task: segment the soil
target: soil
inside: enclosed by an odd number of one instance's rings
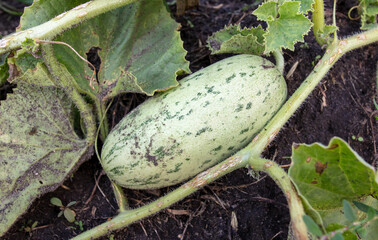
[[[273,180],[263,174],[257,180],[248,175],[247,169],[242,169],[230,174],[155,215],[114,233],[102,239],[192,239],[250,239],[255,240],[286,239],[290,220],[286,199]],[[376,75],[378,44],[373,44],[345,55],[332,69],[292,118],[263,155],[283,165],[290,164],[291,147],[293,143],[307,143],[320,142],[326,145],[333,136],[341,137],[348,142],[357,153],[370,163],[376,165],[377,159],[378,122],[373,116],[375,108],[372,99],[377,96]],[[94,157],[82,165],[74,175],[55,191],[47,194],[36,200],[25,215],[21,217],[3,238],[11,240],[18,239],[67,239],[108,220],[117,214],[117,207],[109,181],[105,175],[101,175],[101,166]],[[240,22],[242,26],[252,27],[258,24],[255,17],[249,13],[257,6],[250,1],[234,0],[201,0],[198,8],[187,11],[185,15],[175,18],[182,26],[180,30],[185,49],[188,51],[187,59],[191,62],[191,71],[196,71],[226,56],[212,56],[206,46],[206,38],[226,25]],[[298,63],[293,75],[287,78],[289,93],[291,95],[311,71],[317,56],[322,55],[324,51],[315,41],[313,36],[311,32],[305,38],[306,44],[298,43],[294,51],[284,51],[286,75],[293,66]],[[339,0],[337,6],[337,24],[340,28],[339,36],[347,36],[359,31],[359,22],[348,19],[348,9],[357,4],[358,0]],[[139,104],[145,98],[139,95],[127,94],[116,99],[112,111],[112,124],[116,124],[124,114],[130,110],[130,101],[132,106]],[[125,190],[130,202],[131,207],[135,208],[151,201],[173,189],[173,187],[154,191],[143,191]],[[76,201],[72,208],[76,213],[77,224],[70,223],[62,217],[58,217],[59,209],[50,204],[51,197],[58,197],[66,204],[72,201]],[[18,23],[18,18],[0,11],[0,32],[4,35],[13,32]],[[326,15],[331,19],[332,12],[331,1],[326,1]],[[25,227],[32,225],[37,220],[37,227],[29,233]],[[91,196],[97,179],[100,185]],[[236,218],[238,223],[231,225],[232,218]],[[6,92],[0,91],[2,100]],[[170,10],[175,11],[174,4]],[[359,136],[364,140],[358,141]]]

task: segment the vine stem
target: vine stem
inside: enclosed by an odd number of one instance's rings
[[[103,141],[105,140],[109,132],[109,127],[108,120],[106,116],[107,111],[104,103],[96,96],[95,95],[92,99],[94,102],[96,106],[99,125],[101,137]]]
[[[139,0],[92,0],[78,6],[72,9],[57,16],[49,21],[37,26],[21,31],[11,34],[0,40],[0,55],[10,51],[21,47],[23,42],[28,39],[32,39],[51,40],[61,33],[84,21],[97,16],[101,14],[137,1]]]
[[[266,172],[278,185],[283,191],[288,201],[292,223],[292,228],[295,239],[307,239],[307,229],[303,221],[304,210],[301,201],[286,172],[275,163],[259,157],[265,148],[274,138],[278,132],[304,101],[321,80],[328,71],[342,55],[352,50],[372,43],[378,41],[378,27],[365,32],[355,35],[343,40],[335,41],[328,47],[324,56],[318,63],[312,72],[279,111],[257,136],[253,140],[248,146],[229,158],[209,169],[199,174],[194,178],[173,191],[149,204],[139,208],[122,212],[111,220],[102,224],[75,237],[74,240],[93,239],[107,234],[115,230],[123,228],[136,221],[140,220],[157,212],[185,198],[207,184],[235,170],[249,165],[253,170]]]
[[[260,171],[267,173],[275,182],[280,188],[283,192],[285,196],[289,206],[289,210],[291,218],[291,229],[295,239],[300,240],[304,240],[308,239],[306,226],[303,220],[303,217],[305,214],[301,200],[297,193],[297,192],[288,175],[278,164],[272,161],[261,158],[255,158],[251,157],[249,163],[253,170]]]
[[[94,239],[107,234],[115,230],[120,229],[134,222],[151,215],[183,199],[196,191],[205,185],[235,170],[244,166],[248,163],[249,155],[246,151],[241,151],[240,154],[237,154],[229,158],[217,165],[198,175],[194,178],[168,194],[148,204],[138,208],[122,212],[112,219],[73,238],[71,240],[77,240]]]
[[[253,140],[248,147],[250,147],[252,152],[257,156],[260,155],[275,137],[286,122],[295,112],[305,100],[340,57],[346,53],[357,48],[362,47],[375,42],[378,41],[378,28],[375,28],[352,36],[342,40],[333,41],[328,47],[323,57],[319,61],[313,70],[296,91],[280,109],[267,125],[263,129]]]
[[[325,24],[325,22],[324,17],[325,19],[324,12],[324,0],[315,0],[314,6],[314,10],[312,16],[313,27],[313,31],[316,41],[321,45],[325,44],[326,43],[324,39],[322,38],[320,34],[324,32]]]
[[[108,135],[109,131],[109,127],[107,119],[107,115],[106,115],[108,110],[111,105],[112,101],[109,104],[107,108],[105,108],[104,102],[103,102],[96,97],[94,98],[92,97],[95,103],[97,110],[98,114],[97,114],[99,122],[99,127],[97,131],[95,145],[96,154],[98,159],[101,160],[101,156],[98,152],[97,145],[97,141],[99,133],[100,132],[101,132],[101,136],[104,141]],[[128,202],[123,190],[120,186],[111,180],[109,179],[111,182],[112,187],[119,209],[120,212],[123,212],[129,210]]]

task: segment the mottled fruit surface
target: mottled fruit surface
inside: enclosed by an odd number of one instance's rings
[[[271,62],[258,56],[248,55],[239,55],[222,60],[187,77],[180,81],[180,86],[171,90],[157,95],[149,99],[126,116],[121,121],[110,133],[104,144],[102,154],[102,165],[109,177],[123,187],[135,189],[146,189],[159,188],[179,183],[210,167],[231,155],[248,144],[252,139],[267,123],[285,101],[287,94],[287,89],[285,81],[281,74]]]

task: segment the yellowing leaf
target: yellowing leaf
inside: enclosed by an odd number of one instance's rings
[[[0,109],[0,235],[4,233],[29,206],[35,199],[45,193],[56,189],[65,179],[68,174],[72,172],[84,161],[92,155],[92,145],[85,140],[78,137],[71,124],[71,114],[72,104],[63,91],[51,86],[44,87],[32,85],[21,81],[18,85],[13,94],[8,94],[7,99],[1,102]]]

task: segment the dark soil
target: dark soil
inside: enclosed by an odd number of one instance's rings
[[[263,174],[257,180],[249,176],[246,170],[240,170],[232,173],[188,197],[182,201],[155,215],[112,234],[115,239],[202,239],[249,239],[253,240],[286,239],[290,219],[286,201],[280,190],[274,182]],[[349,142],[353,149],[367,161],[375,164],[377,159],[377,150],[376,143],[378,139],[377,121],[372,116],[374,110],[373,99],[376,95],[376,73],[378,50],[378,45],[374,44],[347,54],[337,63],[307,100],[286,125],[275,140],[264,153],[265,157],[273,159],[281,164],[290,164],[291,147],[293,143],[307,143],[320,142],[326,145],[333,136],[338,136]],[[27,213],[13,226],[3,239],[67,239],[108,220],[117,213],[117,206],[107,176],[101,176],[101,167],[95,157],[82,165],[74,175],[55,191],[47,194],[34,202]],[[255,17],[249,14],[256,7],[248,8],[251,1],[233,0],[203,0],[197,9],[190,10],[183,16],[175,19],[182,24],[181,35],[188,53],[187,58],[191,63],[191,71],[196,71],[226,56],[212,56],[206,46],[206,40],[209,35],[229,24],[241,22],[242,26],[254,26],[258,24]],[[307,44],[298,43],[295,51],[285,51],[285,75],[297,61],[298,66],[291,77],[287,78],[287,84],[291,95],[311,71],[316,57],[324,53],[310,33],[305,39]],[[337,24],[340,28],[339,36],[347,36],[359,31],[359,22],[349,20],[347,13],[350,8],[357,4],[358,0],[340,1],[337,8]],[[77,214],[77,220],[82,223],[83,229],[77,224],[71,224],[62,217],[57,217],[59,209],[50,204],[50,197],[59,197],[65,205],[71,201],[78,201],[72,208]],[[136,191],[126,190],[131,206],[138,207],[168,192],[174,188],[168,188],[155,191]],[[117,99],[112,110],[114,125],[130,108],[130,101],[136,106],[144,97],[128,94]],[[0,30],[3,35],[14,31],[18,18],[0,12]],[[25,226],[30,226],[38,220],[37,228],[30,233],[25,231]],[[327,1],[326,8],[327,16],[331,17],[331,1]],[[99,186],[92,197],[91,193],[95,186],[95,181],[100,177]],[[232,215],[237,218],[237,229],[231,226]],[[361,136],[363,141],[354,140]]]

